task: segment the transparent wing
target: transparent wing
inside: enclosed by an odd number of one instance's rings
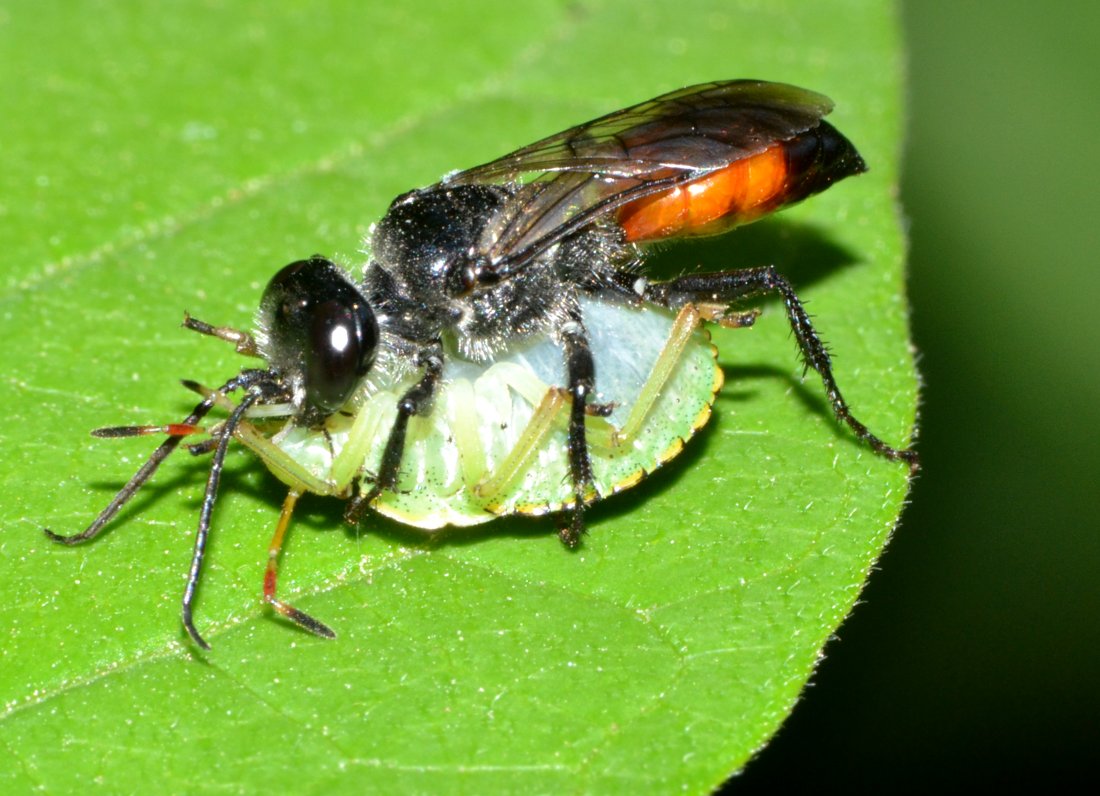
[[[492,240],[484,241],[484,254],[497,276],[504,276],[570,234],[634,200],[698,178],[814,128],[833,107],[828,97],[789,85],[761,81],[741,80],[694,85],[607,115],[536,142],[489,163],[452,175],[443,182],[453,184],[519,182],[521,187],[501,224],[494,226]]]

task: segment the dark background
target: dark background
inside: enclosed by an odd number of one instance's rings
[[[1100,202],[1097,138],[1100,134],[1100,6],[1088,3],[930,2],[909,2],[903,15],[910,60],[910,121],[902,198],[911,226],[911,287],[914,333],[925,381],[920,442],[924,468],[903,521],[853,616],[841,628],[802,701],[777,737],[728,789],[739,793],[833,784],[887,790],[986,784],[1045,786],[1095,780],[1100,734],[1100,529],[1096,516],[1100,458],[1100,387],[1097,321]]]

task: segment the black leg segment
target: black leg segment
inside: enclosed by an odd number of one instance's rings
[[[150,457],[84,531],[71,535],[60,535],[47,528],[42,530],[53,541],[68,545],[76,545],[91,539],[98,535],[102,530],[133,497],[146,482],[151,478],[162,463],[182,442],[183,436],[170,436],[161,443]],[[195,425],[215,406],[212,398],[200,402],[181,425]]]
[[[864,442],[877,454],[889,459],[906,462],[914,472],[920,467],[917,452],[910,449],[896,449],[880,439],[852,414],[834,379],[830,355],[813,326],[807,312],[788,281],[772,266],[686,276],[664,282],[645,284],[642,298],[675,310],[687,303],[729,304],[734,301],[777,293],[783,300],[789,322],[807,369],[812,368],[821,376],[829,402],[837,418],[849,426],[858,438]]]
[[[397,404],[397,416],[384,449],[380,469],[374,484],[368,491],[354,496],[349,502],[344,514],[345,521],[356,526],[369,505],[385,490],[393,490],[396,486],[402,460],[409,419],[415,415],[421,415],[430,411],[435,392],[442,374],[443,360],[441,347],[438,343],[419,352],[417,363],[425,370],[416,384],[409,388]]]
[[[218,441],[214,454],[201,507],[198,528],[196,534],[192,560],[182,601],[181,617],[183,626],[193,641],[203,649],[210,649],[209,645],[201,636],[193,624],[193,604],[205,554],[205,549],[211,527],[213,510],[216,499],[228,446],[235,430],[240,424],[249,408],[262,398],[260,392],[249,392],[241,400],[218,433]]]
[[[576,547],[585,531],[584,524],[584,510],[586,497],[593,486],[593,477],[585,431],[585,421],[588,403],[595,389],[595,366],[587,336],[580,319],[576,317],[564,324],[559,333],[564,347],[568,385],[571,401],[567,443],[571,479],[574,491],[575,502],[569,527],[560,530],[561,541],[570,547]]]
[[[84,531],[71,535],[60,535],[48,529],[43,530],[51,540],[68,545],[80,544],[97,536],[102,530],[133,497],[154,474],[162,463],[183,441],[184,435],[170,434],[106,507]],[[256,378],[257,371],[247,371],[241,375],[229,380],[220,388],[204,398],[181,423],[172,425],[182,427],[195,426],[215,407],[217,396],[240,388]],[[103,429],[97,429],[93,434],[100,437],[138,436],[148,433],[145,426],[129,426]],[[204,443],[200,443],[198,447],[205,449]]]

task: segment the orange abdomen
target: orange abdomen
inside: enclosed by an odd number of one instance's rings
[[[784,144],[774,145],[760,153],[732,163],[699,179],[627,204],[619,212],[618,221],[624,230],[628,242],[649,241],[676,235],[708,234],[721,231],[753,219],[775,208],[788,183],[788,163]]]

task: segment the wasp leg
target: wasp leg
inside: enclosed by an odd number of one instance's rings
[[[512,363],[504,362],[493,364],[490,373],[534,408],[521,434],[503,459],[496,462],[490,471],[483,447],[476,431],[479,421],[472,392],[468,398],[455,400],[453,391],[447,407],[456,435],[463,437],[459,447],[469,453],[463,459],[463,480],[491,512],[500,508],[495,499],[531,468],[539,452],[544,450],[550,436],[560,431],[568,432],[569,393],[563,388],[549,386],[526,369]],[[588,404],[586,408],[586,440],[589,450],[613,451],[618,429],[599,413],[600,405]],[[455,390],[460,381],[451,387]]]
[[[285,499],[275,531],[269,545],[267,564],[264,577],[263,598],[277,612],[313,634],[327,638],[335,638],[336,634],[325,624],[276,597],[278,561],[286,533],[289,527],[293,512],[301,493],[292,488]]]
[[[686,346],[697,328],[705,321],[719,322],[730,327],[751,326],[760,312],[755,310],[727,316],[723,307],[721,320],[714,306],[685,304],[680,310],[650,373],[621,428],[603,418],[600,405],[587,404],[586,440],[589,451],[608,452],[633,441],[644,427],[645,421],[679,363]],[[506,458],[475,485],[478,496],[489,500],[510,485],[515,478],[524,471],[561,420],[567,394],[559,388],[549,387],[526,371],[505,362],[492,366],[503,373],[499,377],[536,409],[522,435]],[[463,418],[456,417],[453,425],[461,425]],[[721,382],[717,380],[714,390],[719,389]],[[473,426],[472,420],[467,419],[465,424]]]
[[[561,529],[559,535],[563,543],[572,548],[577,547],[584,532],[584,506],[594,495],[594,480],[586,436],[585,420],[588,400],[594,391],[595,383],[595,366],[589,343],[580,319],[576,317],[564,324],[560,331],[565,354],[568,389],[571,400],[567,441],[568,456],[575,501],[569,526]]]
[[[347,487],[347,482],[328,481],[318,477],[275,444],[249,421],[257,416],[257,408],[266,409],[273,406],[282,407],[282,404],[260,404],[258,408],[254,406],[232,431],[239,441],[256,454],[270,471],[282,480],[301,492],[307,491],[322,495],[339,495]],[[182,384],[187,388],[215,402],[219,406],[232,412],[236,405],[220,391],[216,391],[192,380],[183,380]],[[188,446],[188,450],[194,455],[208,453],[218,445],[218,435],[223,425],[213,428],[214,438]]]
[[[42,529],[51,540],[68,545],[75,545],[96,537],[102,530],[133,497],[154,474],[162,463],[180,444],[184,437],[200,430],[198,424],[217,403],[217,398],[212,395],[204,398],[182,423],[158,427],[150,426],[133,426],[98,429],[92,434],[99,437],[115,437],[136,436],[161,432],[169,434],[169,438],[160,444],[149,458],[84,531],[70,535],[60,535],[48,529]],[[223,386],[222,390],[232,389],[236,379]]]
[[[838,420],[848,425],[855,435],[877,454],[891,460],[906,462],[914,474],[919,468],[919,459],[916,450],[894,448],[876,436],[852,414],[835,381],[830,355],[813,326],[807,312],[788,281],[772,266],[686,276],[664,282],[645,284],[641,293],[643,299],[674,309],[690,303],[706,306],[728,306],[731,302],[763,295],[778,294],[783,300],[790,325],[799,347],[805,367],[814,369],[822,379],[827,397]]]
[[[385,490],[392,490],[396,487],[409,421],[412,416],[424,414],[430,410],[432,400],[443,370],[443,359],[440,346],[436,344],[421,351],[417,358],[420,366],[425,370],[419,381],[407,390],[398,403],[396,417],[385,446],[378,475],[373,485],[368,491],[354,496],[349,502],[344,515],[345,521],[356,526],[369,505]]]
[[[237,426],[241,423],[247,410],[263,396],[258,392],[249,392],[242,399],[223,426],[218,438],[218,444],[215,450],[200,511],[199,522],[195,538],[193,554],[182,601],[181,616],[183,626],[190,637],[201,648],[210,649],[209,645],[201,636],[193,624],[193,604],[205,554],[205,549],[211,527],[211,519],[229,443]]]

